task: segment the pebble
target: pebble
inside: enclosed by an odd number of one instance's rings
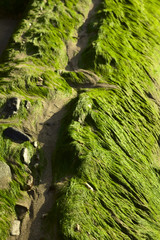
[[[12,224],[11,231],[11,235],[14,236],[19,236],[20,234],[20,226],[21,222],[18,220],[14,220]]]

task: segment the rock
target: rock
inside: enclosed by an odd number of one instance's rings
[[[21,152],[22,159],[25,164],[28,165],[30,164],[31,160],[29,152],[27,148],[23,148]]]
[[[3,189],[8,188],[9,183],[11,182],[12,178],[10,167],[4,162],[0,161],[0,189]]]
[[[22,206],[28,210],[29,210],[31,204],[31,200],[27,192],[21,192],[22,196],[20,199],[19,198],[16,204],[16,206]]]
[[[38,143],[39,142],[35,141],[34,140],[33,145],[36,149],[38,147]]]
[[[34,166],[35,170],[36,169],[41,165],[39,163],[35,163]]]
[[[26,179],[25,178],[25,183],[24,184],[20,184],[22,185],[20,186],[22,191],[31,191],[31,190],[33,186],[34,180],[32,175],[28,175]]]
[[[9,128],[6,128],[3,132],[4,137],[8,138],[15,142],[20,143],[22,143],[26,141],[30,141],[30,140],[29,136],[28,136],[22,132],[17,129],[11,127],[7,127]]]
[[[87,183],[85,183],[85,186],[92,191],[94,191],[94,189]]]
[[[20,103],[21,101],[20,99],[16,97],[11,97],[13,98],[9,98],[6,103],[4,110],[4,114],[6,118],[10,117],[15,114],[17,114],[18,111],[20,107]]]
[[[14,236],[19,236],[20,234],[20,223],[22,223],[18,220],[14,220],[11,228],[11,235]]]
[[[32,174],[32,172],[29,168],[28,165],[25,165],[24,168],[25,172],[30,173],[28,174]]]
[[[75,231],[79,231],[80,233],[81,229],[79,224],[76,224],[75,229]]]
[[[29,191],[28,192],[29,197],[33,200],[35,200],[36,196],[35,190],[33,189],[32,189]]]
[[[31,103],[28,101],[26,99],[24,105],[27,110],[29,110],[31,106]]]
[[[43,86],[44,80],[40,77],[38,77],[38,80],[36,85],[39,86]]]
[[[29,176],[26,183],[26,190],[29,191],[32,189],[34,180],[32,175],[29,175]]]
[[[23,192],[22,194],[22,198],[18,200],[15,206],[15,210],[17,215],[18,220],[23,220],[23,219],[28,211],[29,211],[31,204],[31,200],[29,196],[26,192]]]

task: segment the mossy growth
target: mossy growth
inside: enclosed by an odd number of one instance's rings
[[[159,219],[160,215],[159,202],[160,197],[159,178],[159,137],[160,133],[159,114],[159,72],[158,67],[159,57],[157,53],[160,47],[159,40],[160,36],[157,32],[159,28],[158,16],[160,16],[158,1],[147,2],[129,1],[104,1],[90,23],[88,31],[92,34],[95,30],[96,35],[91,34],[91,38],[85,50],[79,63],[80,68],[86,68],[96,73],[109,83],[119,85],[120,89],[92,89],[86,93],[82,93],[72,102],[64,123],[55,155],[53,166],[56,197],[55,205],[48,219],[54,219],[53,224],[50,220],[50,230],[55,223],[58,229],[57,238],[62,239],[138,239],[158,239],[160,230]],[[74,76],[75,82],[81,81],[81,77]],[[69,73],[69,80],[75,74]]]
[[[29,1],[22,20],[19,23],[15,32],[10,40],[8,47],[0,58],[0,105],[1,110],[5,104],[6,100],[9,96],[19,97],[21,100],[21,105],[17,115],[13,116],[6,120],[1,115],[1,129],[0,148],[2,153],[1,160],[6,162],[11,168],[13,179],[8,190],[4,190],[0,191],[1,202],[0,217],[0,239],[7,239],[10,230],[11,218],[15,215],[15,211],[14,207],[17,200],[20,196],[20,192],[25,189],[25,185],[29,174],[26,170],[24,163],[21,162],[20,154],[23,147],[27,147],[33,157],[33,164],[35,159],[34,154],[35,150],[30,143],[19,144],[13,143],[8,139],[4,139],[2,134],[4,129],[10,126],[22,129],[23,123],[27,118],[30,112],[25,107],[25,100],[30,101],[32,110],[35,114],[33,124],[35,124],[38,115],[42,109],[42,101],[51,98],[59,93],[68,96],[72,96],[72,89],[67,83],[63,77],[61,77],[57,70],[66,68],[68,57],[66,51],[66,43],[72,36],[75,31],[82,22],[84,18],[84,14],[87,10],[91,1],[58,1],[53,0],[43,1],[44,0],[36,1]],[[26,1],[21,1],[16,0],[11,2],[0,3],[2,14],[8,12],[8,15],[14,17],[15,11],[19,18],[19,11]],[[43,158],[44,160],[42,149],[38,149],[41,161],[38,169],[34,170],[34,166],[30,166],[37,185],[40,179],[43,167]]]
[[[79,66],[97,74],[104,81],[119,86],[119,89],[92,89],[85,93],[81,93],[69,103],[67,113],[59,136],[59,140],[53,162],[54,181],[56,200],[52,211],[49,216],[48,228],[53,231],[55,222],[58,230],[57,239],[104,239],[155,239],[159,239],[160,198],[159,175],[160,171],[159,158],[160,133],[159,104],[159,52],[160,48],[159,19],[160,13],[158,0],[145,2],[134,0],[112,1],[104,0],[100,5],[89,24],[88,30],[90,37],[87,47],[84,51],[79,62]],[[59,70],[64,70],[67,65],[68,59],[66,51],[66,42],[73,38],[74,33],[83,22],[85,13],[89,8],[90,1],[57,1],[50,0],[46,1],[34,1],[28,6],[29,11],[21,22],[7,49],[1,58],[0,81],[0,93],[4,95],[16,93],[26,98],[33,98],[39,102],[43,99],[53,96],[55,92],[59,92],[72,95],[72,89],[69,84],[79,85],[89,80],[84,73],[65,72],[61,75]],[[8,140],[1,138],[0,145],[3,153],[2,160],[8,162],[16,178],[11,184],[10,192],[1,190],[2,207],[1,211],[5,216],[0,218],[1,239],[5,239],[8,233],[10,221],[9,216],[14,214],[14,206],[16,199],[20,194],[20,188],[24,187],[27,174],[18,156],[23,145],[14,145]],[[3,124],[1,132],[7,126]],[[20,165],[13,165],[13,160]],[[22,108],[20,116],[24,114]],[[28,146],[32,152],[32,146]]]
[[[58,218],[61,238],[70,239],[92,239],[96,238],[101,239],[141,239],[149,237],[155,240],[159,235],[159,225],[157,220],[159,217],[159,208],[158,210],[160,192],[159,183],[159,176],[155,170],[155,165],[158,170],[160,166],[156,161],[155,152],[159,153],[159,146],[158,142],[159,130],[159,113],[152,107],[147,99],[141,99],[134,97],[134,103],[122,91],[102,90],[93,90],[87,93],[80,94],[77,103],[74,102],[73,112],[66,117],[63,131],[64,135],[61,135],[58,150],[54,162],[55,182],[61,182],[61,187],[57,189],[57,199],[53,211],[57,210],[57,216],[54,211],[55,218]],[[77,223],[80,227],[80,231],[76,230]]]

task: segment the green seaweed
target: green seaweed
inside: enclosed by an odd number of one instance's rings
[[[160,144],[159,89],[159,57],[160,43],[159,24],[160,9],[158,0],[147,1],[127,0],[103,0],[97,8],[88,25],[89,42],[80,57],[79,68],[88,70],[97,76],[101,81],[118,87],[114,89],[102,87],[78,91],[78,96],[67,105],[67,112],[60,129],[59,138],[53,160],[53,184],[55,188],[55,200],[53,208],[48,217],[46,229],[59,239],[100,239],[135,239],[159,239],[160,226],[159,222],[160,214],[160,166],[159,162]],[[52,98],[57,93],[72,95],[72,87],[76,88],[89,82],[89,78],[82,71],[72,72],[64,70],[68,63],[66,47],[68,41],[75,41],[74,33],[82,27],[85,15],[89,9],[90,1],[67,1],[50,0],[46,1],[34,1],[29,3],[25,16],[12,38],[8,48],[1,57],[0,74],[0,90],[1,96],[0,107],[4,104],[7,95],[18,95],[23,99],[19,115],[12,118],[20,119],[19,127],[23,118],[28,116],[24,106],[23,101],[28,98],[35,107],[38,107],[42,99]],[[11,184],[9,191],[1,191],[1,204],[0,230],[2,239],[6,239],[10,225],[10,215],[14,215],[14,207],[16,200],[20,195],[20,188],[24,188],[27,175],[19,157],[23,145],[13,145],[10,140],[0,138],[0,148],[2,153],[1,160],[8,162],[16,178]],[[8,161],[14,158],[19,167]],[[1,134],[6,126],[2,124]],[[30,152],[34,152],[29,143]],[[53,233],[55,228],[57,233]]]

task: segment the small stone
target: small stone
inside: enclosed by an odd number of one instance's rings
[[[92,191],[94,191],[94,189],[87,183],[85,183],[85,186]]]
[[[17,129],[16,129],[12,127],[7,127],[9,128],[6,128],[3,132],[4,137],[8,138],[15,142],[20,143],[22,143],[26,141],[30,141],[30,140],[29,136],[28,136],[22,132]]]
[[[38,76],[38,81],[43,82],[43,78],[39,77]]]
[[[76,224],[75,228],[75,232],[76,231],[80,232],[81,230],[80,225],[78,224]]]
[[[27,110],[29,110],[31,106],[31,103],[28,101],[26,99],[24,105]]]
[[[11,228],[11,235],[14,236],[19,236],[20,234],[20,223],[22,223],[18,220],[14,220]]]
[[[39,163],[35,163],[34,166],[35,170],[36,169],[39,167]]]
[[[38,147],[38,143],[39,142],[35,141],[34,140],[33,145],[36,149]]]
[[[40,77],[38,77],[37,82],[37,84],[35,85],[39,86],[43,86],[44,80]]]
[[[27,165],[29,165],[31,161],[31,160],[29,152],[27,148],[23,148],[21,152],[23,162]]]
[[[12,177],[10,167],[4,162],[0,161],[0,189],[4,189],[8,188],[10,181],[11,183]]]
[[[26,185],[27,191],[31,190],[32,189],[34,180],[32,175],[29,175],[28,179],[27,180]]]

